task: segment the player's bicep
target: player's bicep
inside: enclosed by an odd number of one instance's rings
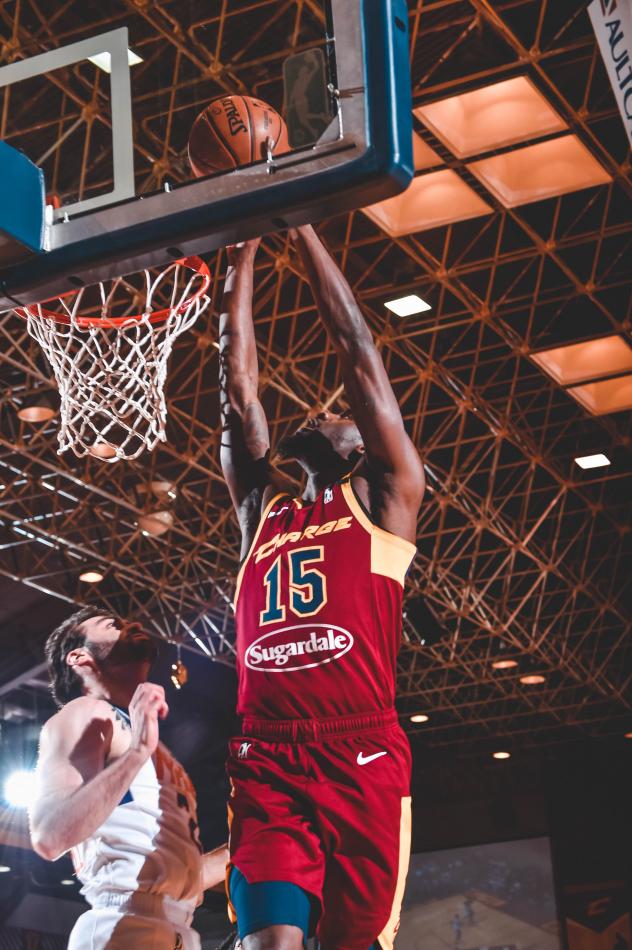
[[[44,729],[41,737],[37,769],[36,795],[31,810],[31,820],[35,825],[45,812],[51,799],[59,801],[69,797],[79,788],[88,782],[104,768],[111,740],[113,728],[110,718],[98,715],[83,720],[69,715],[64,717],[60,713],[60,719],[55,722],[51,721]]]
[[[222,427],[220,451],[220,460],[223,472],[234,506],[238,513],[246,497],[250,495],[254,488],[268,484],[267,474],[270,443],[268,425],[263,408],[258,400],[239,408],[232,406],[227,399],[222,408]]]

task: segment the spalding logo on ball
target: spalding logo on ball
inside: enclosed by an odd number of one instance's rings
[[[290,150],[285,122],[276,110],[262,100],[246,96],[227,95],[212,100],[196,119],[191,131],[188,144],[189,161],[196,177],[203,177],[215,172],[228,170],[267,158],[266,142],[270,140],[273,154],[278,156]]]

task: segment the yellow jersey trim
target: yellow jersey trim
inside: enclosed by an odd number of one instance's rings
[[[245,569],[253,553],[264,525],[272,508],[281,498],[286,497],[285,493],[277,493],[269,502],[265,507],[262,513],[260,521],[248,552],[241,565],[237,576],[235,592],[233,603],[236,608]]]
[[[360,524],[371,536],[371,569],[372,573],[391,578],[403,587],[407,572],[417,551],[416,546],[411,542],[383,529],[372,522],[365,512],[355,496],[350,480],[346,480],[341,483],[342,492],[348,506],[355,518]]]
[[[386,926],[378,938],[378,943],[382,950],[393,950],[395,938],[399,927],[402,905],[409,866],[411,847],[412,818],[411,813],[411,797],[403,797],[401,802],[400,835],[398,870],[398,875],[394,899],[389,920]]]

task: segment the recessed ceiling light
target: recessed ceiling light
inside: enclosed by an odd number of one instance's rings
[[[145,494],[152,494],[162,501],[167,501],[174,500],[177,496],[177,488],[174,482],[161,478],[156,478],[145,484],[139,484],[138,487],[139,492]]]
[[[497,660],[492,663],[492,667],[495,669],[508,669],[516,667],[518,664],[516,660],[508,659],[503,660]]]
[[[568,388],[566,392],[592,414],[597,416],[624,411],[632,408],[632,373],[612,379],[605,379]]]
[[[493,213],[493,209],[455,172],[450,168],[417,176],[404,193],[361,210],[391,237],[398,237]]]
[[[93,584],[101,582],[104,578],[103,574],[96,570],[88,570],[83,572],[79,575],[79,579],[83,582]]]
[[[576,464],[583,469],[591,469],[610,465],[611,463],[607,456],[601,453],[580,457],[576,457],[575,460]]]
[[[493,756],[495,759],[502,760],[507,759],[511,757],[511,753],[504,751],[493,752]]]
[[[17,411],[17,415],[20,420],[29,423],[38,423],[50,421],[55,415],[55,409],[45,401],[41,403],[31,403],[23,406]]]
[[[624,738],[631,739],[632,739],[632,730],[624,735]]]
[[[160,480],[156,479],[151,481],[149,485],[150,490],[159,498],[168,498],[172,500],[176,498],[177,492],[175,485],[171,482],[166,480]]]
[[[96,458],[107,460],[115,459],[116,455],[116,447],[110,443],[104,440],[101,440],[94,443],[88,450],[90,455]]]
[[[11,870],[10,866],[6,865],[0,865],[0,873],[6,873],[10,871]]]
[[[173,514],[166,510],[149,513],[138,517],[138,525],[143,535],[158,537],[165,533],[173,526],[174,520]]]
[[[107,51],[88,57],[89,61],[91,62],[103,71],[109,74],[111,73],[111,53]],[[142,62],[144,60],[131,50],[128,49],[128,64],[130,67]]]
[[[429,720],[429,716],[422,714],[415,714],[410,716],[410,721],[414,723],[424,723]]]
[[[432,309],[430,304],[429,304],[417,295],[410,295],[385,302],[385,307],[400,317],[405,317],[427,311]]]
[[[568,125],[527,77],[519,76],[416,108],[413,113],[426,125],[460,158],[468,157],[495,149],[567,129]]]
[[[545,676],[538,674],[528,674],[520,677],[520,683],[527,685],[536,685],[541,684],[545,682]]]
[[[567,386],[627,372],[632,372],[632,349],[626,340],[616,334],[589,340],[556,347],[531,354],[531,359],[560,385]]]
[[[62,879],[60,882],[61,885],[67,886],[71,886],[75,884],[75,881],[72,879]]]
[[[416,171],[426,170],[429,168],[445,164],[443,160],[421,137],[418,133],[413,132],[413,151],[414,167]]]
[[[555,139],[517,149],[470,163],[467,167],[505,207],[510,208],[612,182],[612,176],[574,134]]]

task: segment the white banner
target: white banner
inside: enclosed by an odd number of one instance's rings
[[[589,5],[588,10],[610,80],[629,139],[632,144],[632,0],[595,0]]]

